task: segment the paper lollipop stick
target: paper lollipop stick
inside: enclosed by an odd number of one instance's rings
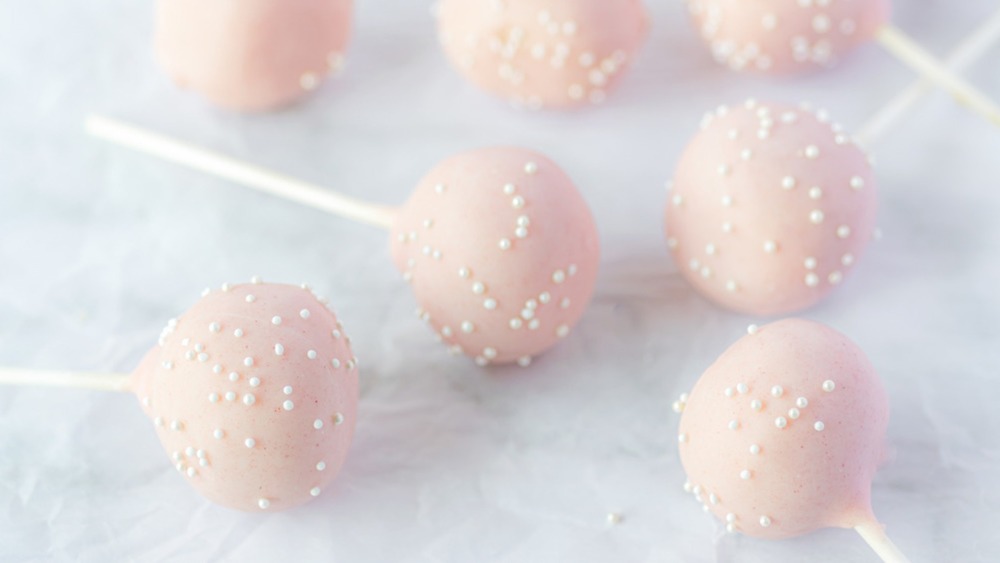
[[[391,228],[395,209],[366,202],[228,157],[224,155],[121,122],[98,116],[91,116],[86,121],[86,129],[93,136],[196,170],[231,181],[242,186],[344,217],[362,223],[386,229]]]
[[[919,79],[887,104],[861,127],[855,137],[862,145],[869,146],[875,142],[890,128],[907,114],[920,99],[932,89],[932,82],[925,79]],[[948,67],[952,72],[960,73],[976,62],[1000,39],[1000,11],[998,11],[958,46],[947,60]]]
[[[470,355],[480,365],[515,362],[523,366],[567,336],[585,310],[593,293],[599,259],[598,237],[591,212],[568,176],[553,162],[536,152],[514,148],[493,148],[459,154],[437,165],[420,183],[405,206],[396,209],[362,202],[237,160],[107,118],[92,117],[87,120],[88,131],[101,138],[289,200],[361,222],[390,229],[394,263],[414,289],[420,308],[417,314],[435,330],[452,353]]]
[[[104,373],[90,373],[67,371],[48,371],[28,370],[0,367],[0,385],[35,386],[75,388],[109,391],[129,392],[129,378],[128,374]]]
[[[283,510],[309,501],[332,481],[345,459],[354,431],[358,399],[357,361],[338,319],[309,290],[289,285],[256,283],[224,286],[220,291],[211,291],[182,316],[169,322],[158,342],[131,375],[35,371],[0,368],[0,384],[72,387],[135,393],[174,466],[198,492],[218,504],[242,510]]]
[[[952,94],[963,103],[995,124],[1000,125],[1000,107],[972,85],[956,76],[915,42],[889,23],[890,2],[886,0],[865,0],[829,2],[825,3],[795,0],[776,0],[768,2],[747,2],[740,0],[688,0],[688,5],[705,41],[709,43],[716,58],[734,69],[780,74],[788,74],[829,66],[869,40],[876,40],[894,55],[928,79]]]

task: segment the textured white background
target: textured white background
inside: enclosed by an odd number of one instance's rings
[[[305,508],[274,515],[244,514],[213,506],[194,493],[170,465],[133,396],[70,390],[0,389],[0,561],[234,560],[470,561],[873,561],[874,556],[852,531],[829,530],[782,543],[725,535],[682,490],[671,401],[753,320],[719,310],[696,296],[677,275],[660,232],[665,181],[705,109],[746,98],[816,101],[854,129],[913,77],[873,44],[834,72],[778,81],[735,75],[712,64],[676,0],[649,1],[654,27],[636,68],[604,108],[570,114],[522,114],[475,91],[450,70],[438,49],[426,0],[360,0],[347,73],[303,104],[275,115],[241,116],[221,112],[172,86],[151,60],[151,3],[122,0],[0,0],[0,365],[128,372],[155,339],[164,321],[190,307],[203,287],[260,275],[269,281],[309,282],[333,300],[363,360],[363,386],[356,446],[334,487]],[[996,561],[1000,550],[1000,297],[1000,133],[936,94],[874,148],[879,164],[884,236],[836,296],[804,315],[828,323],[855,339],[877,365],[891,394],[893,459],[874,484],[874,507],[898,544],[917,561]],[[413,314],[415,303],[388,260],[384,234],[89,140],[81,131],[81,118],[96,109],[376,201],[400,204],[423,173],[445,156],[473,147],[511,142],[544,151],[570,172],[596,213],[605,249],[595,303],[571,337],[529,369],[482,369],[446,354]],[[995,0],[898,0],[896,22],[941,54],[999,5]],[[999,46],[969,76],[1000,98]],[[618,527],[605,524],[609,510],[625,515]]]

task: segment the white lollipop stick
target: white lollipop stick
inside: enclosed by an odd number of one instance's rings
[[[888,537],[885,532],[884,526],[876,521],[872,521],[855,527],[855,529],[868,544],[885,563],[908,563],[910,561]]]
[[[327,190],[321,187],[288,177],[238,160],[118,121],[99,116],[89,116],[86,121],[86,129],[92,135],[119,145],[234,182],[247,187],[363,223],[387,229],[391,228],[395,212],[393,208],[369,203]]]
[[[42,371],[8,368],[0,368],[0,385],[39,386],[89,389],[107,391],[129,392],[129,378],[128,374],[108,373],[87,373],[64,371]]]
[[[926,79],[919,79],[885,106],[863,126],[855,137],[860,143],[867,146],[876,141],[893,125],[897,122],[925,95],[932,89],[932,82]],[[1000,39],[1000,9],[991,18],[958,46],[946,62],[950,70],[957,73],[965,70],[975,62]]]
[[[952,94],[959,102],[985,117],[993,123],[1000,126],[1000,108],[978,89],[955,75],[944,65],[898,29],[890,25],[885,25],[877,31],[876,38],[884,47],[927,79]]]

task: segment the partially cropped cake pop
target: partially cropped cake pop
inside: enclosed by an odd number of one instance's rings
[[[739,106],[721,108],[705,117],[702,129],[686,147],[677,168],[666,210],[666,236],[679,270],[701,294],[720,305],[740,312],[759,315],[776,315],[797,311],[816,304],[847,278],[875,233],[877,198],[874,174],[866,153],[834,125],[824,111],[815,112],[807,107],[749,102]]]
[[[166,326],[156,347],[148,353],[129,381],[173,463],[195,489],[215,503],[245,511],[282,510],[298,505],[318,496],[336,476],[346,457],[354,432],[358,399],[357,361],[336,317],[307,289],[286,285],[258,283],[230,286],[206,294],[193,308]]]
[[[556,164],[538,153],[519,148],[494,148],[463,153],[445,160],[428,173],[396,216],[392,230],[392,258],[412,286],[423,316],[455,353],[469,354],[480,364],[518,361],[523,365],[567,335],[590,303],[598,270],[599,240],[592,215],[570,179]]]
[[[903,561],[883,533],[871,509],[871,481],[886,456],[886,430],[890,411],[886,393],[871,363],[857,346],[838,332],[812,321],[789,319],[756,328],[724,352],[700,378],[689,395],[683,396],[676,408],[682,412],[678,437],[681,461],[688,476],[685,488],[730,531],[767,539],[789,538],[827,527],[856,528],[886,560]]]
[[[884,0],[688,0],[689,9],[703,37],[709,44],[715,59],[737,70],[749,70],[770,73],[790,73],[831,65],[874,37],[877,30],[889,21],[890,3]]]
[[[214,0],[210,2],[195,0],[158,0],[156,16],[156,50],[161,63],[180,86],[197,91],[220,106],[241,111],[257,111],[273,109],[293,102],[318,86],[324,78],[340,70],[351,29],[352,0]]]
[[[454,66],[471,81],[483,89],[519,105],[534,109],[545,107],[557,108],[601,103],[624,74],[645,38],[648,25],[647,15],[640,0],[441,0],[437,8],[439,36],[445,51]]]

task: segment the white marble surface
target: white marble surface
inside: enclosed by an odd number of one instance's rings
[[[725,535],[682,490],[671,401],[753,320],[717,309],[692,293],[675,272],[660,232],[664,182],[705,109],[746,98],[816,101],[853,129],[913,77],[874,45],[834,72],[777,82],[736,75],[712,65],[676,1],[650,0],[654,28],[636,69],[604,108],[572,114],[519,114],[470,88],[448,68],[437,46],[426,0],[361,0],[347,74],[301,105],[277,114],[247,117],[220,112],[172,86],[151,60],[151,3],[120,0],[0,2],[0,364],[26,367],[129,371],[155,339],[164,320],[189,308],[203,287],[260,275],[272,281],[309,282],[334,301],[363,360],[363,389],[355,447],[335,487],[305,508],[274,515],[244,514],[213,506],[193,492],[171,466],[132,396],[73,390],[0,388],[0,561],[270,561],[282,559],[366,562],[577,561],[875,561],[871,551],[850,531],[829,530],[782,543]],[[881,223],[885,235],[835,297],[805,314],[847,333],[867,351],[891,391],[893,459],[874,484],[874,507],[896,541],[916,561],[996,561],[1000,556],[1000,297],[1000,133],[937,94],[875,147],[883,193]],[[466,148],[505,143],[527,145],[549,154],[569,172],[595,210],[604,246],[603,268],[594,305],[571,337],[528,369],[483,370],[446,354],[413,314],[415,302],[388,261],[384,234],[92,141],[81,132],[81,119],[91,110],[106,112],[382,203],[401,203],[420,176],[441,158]],[[941,54],[999,5],[995,0],[898,0],[896,23]],[[969,76],[1000,98],[999,46]],[[616,527],[605,523],[609,511],[625,516]]]

